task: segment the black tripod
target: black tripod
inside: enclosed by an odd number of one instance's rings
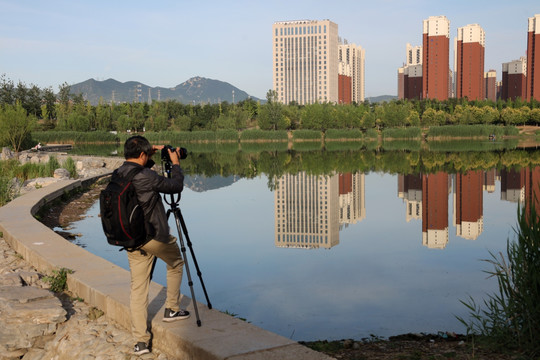
[[[202,278],[202,274],[198,265],[188,233],[182,214],[178,205],[180,198],[180,194],[177,194],[177,198],[175,198],[175,194],[169,194],[170,199],[169,201],[165,195],[165,201],[171,207],[167,212],[167,218],[169,218],[170,214],[174,214],[177,229],[179,236],[179,241],[181,246],[181,250],[184,260],[186,272],[193,302],[194,309],[197,320],[197,325],[201,327],[201,322],[198,311],[197,304],[194,292],[193,285],[187,258],[182,233],[184,234],[198,275],[204,292],[209,309],[213,309],[211,304]],[[170,168],[170,164],[166,163],[165,168],[168,177],[171,178]]]

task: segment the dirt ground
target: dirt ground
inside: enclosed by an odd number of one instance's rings
[[[375,337],[369,339],[355,340],[329,341],[300,342],[304,345],[340,360],[387,360],[391,359],[406,360],[436,360],[440,359],[453,360],[493,360],[528,359],[516,353],[510,353],[503,351],[490,350],[484,346],[477,346],[463,335],[449,334],[427,335],[408,334],[382,339]],[[70,224],[83,218],[86,211],[98,199],[100,191],[106,185],[96,185],[85,192],[77,195],[69,200],[49,209],[42,215],[41,222],[51,228],[56,228],[56,232],[68,239],[72,240],[79,235],[70,232]]]
[[[497,350],[485,345],[477,345],[471,340],[462,335],[450,334],[425,335],[421,334],[406,334],[383,339],[365,339],[360,341],[348,340],[329,342],[322,341],[301,343],[313,349],[324,353],[336,359],[343,360],[388,360],[392,359],[405,360],[437,360],[441,359],[452,360],[519,360],[528,358],[516,352],[501,349]]]

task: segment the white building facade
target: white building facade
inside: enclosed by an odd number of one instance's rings
[[[328,20],[299,20],[297,21],[289,21],[277,22],[273,24],[273,88],[280,102],[287,104],[294,101],[301,105],[317,102],[338,102],[338,25]]]
[[[351,77],[351,97],[353,102],[360,103],[365,100],[365,51],[362,47],[355,44],[346,44],[340,44],[338,48],[338,59],[340,67],[340,73]]]

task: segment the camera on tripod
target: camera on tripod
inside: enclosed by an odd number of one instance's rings
[[[171,164],[171,161],[170,156],[168,150],[175,151],[177,150],[177,149],[173,147],[170,145],[166,145],[162,148],[161,153],[161,160],[166,164]],[[178,155],[179,159],[183,159],[187,158],[188,152],[186,148],[179,147],[181,148],[178,148]]]

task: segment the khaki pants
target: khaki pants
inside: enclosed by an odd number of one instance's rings
[[[155,240],[151,240],[141,248],[144,252],[139,251],[127,252],[131,275],[131,285],[130,306],[132,322],[132,334],[136,342],[145,342],[147,345],[151,337],[147,328],[149,287],[152,273],[153,263],[156,257],[164,261],[167,265],[167,276],[166,274],[167,287],[166,308],[170,308],[174,311],[178,311],[180,302],[180,289],[183,273],[183,260],[175,237],[171,236],[169,243],[165,243]]]

